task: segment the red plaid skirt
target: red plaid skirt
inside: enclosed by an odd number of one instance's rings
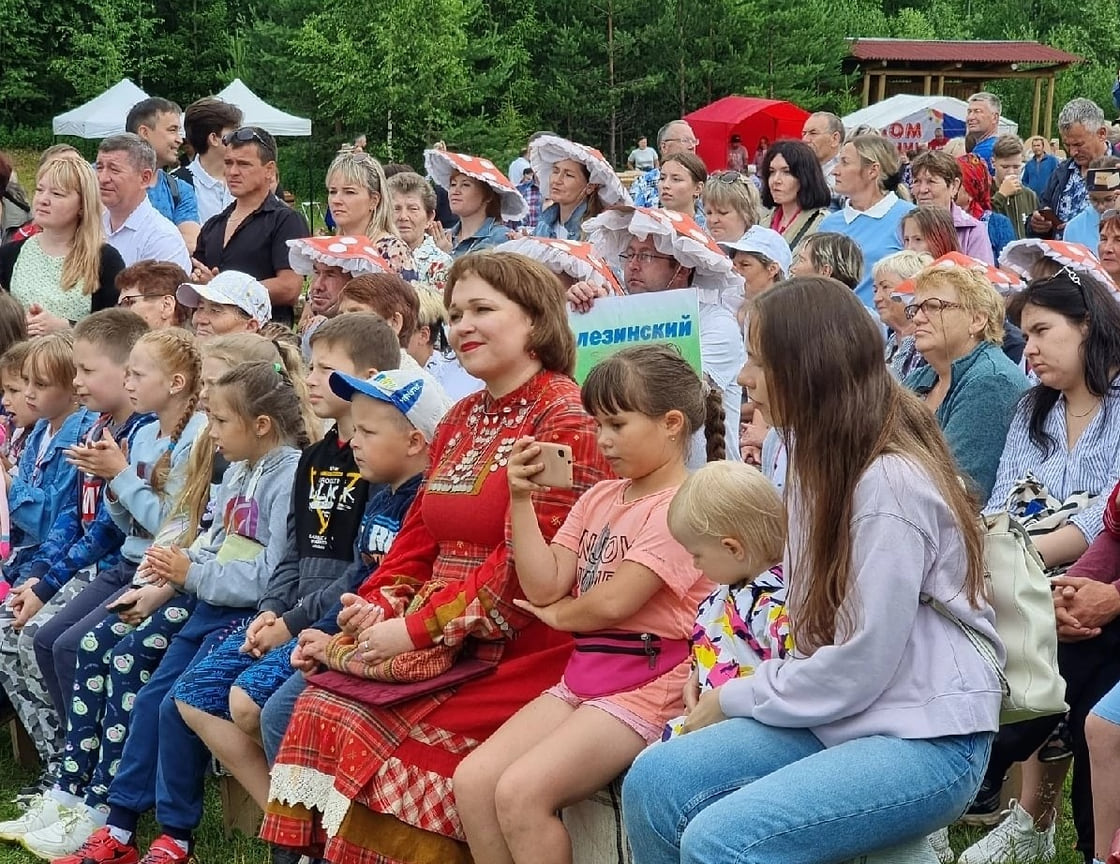
[[[534,624],[508,645],[495,674],[462,684],[457,690],[421,697],[389,708],[360,705],[311,685],[298,700],[272,772],[271,798],[260,836],[277,845],[314,850],[325,847],[325,858],[337,864],[420,864],[452,864],[463,837],[450,782],[460,761],[518,710],[559,680],[571,650],[570,637]],[[469,856],[461,846],[457,853],[469,862]]]

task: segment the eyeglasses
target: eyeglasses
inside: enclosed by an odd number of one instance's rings
[[[269,143],[252,127],[242,127],[225,134],[222,138],[222,143],[227,146],[234,142],[245,143],[254,140],[267,147],[270,147]]]
[[[666,138],[662,139],[662,144],[669,143],[678,143],[687,146],[698,146],[700,140],[695,138],[681,137],[683,138]]]
[[[660,255],[643,251],[644,252],[633,253],[627,252],[618,254],[619,259],[624,262],[624,266],[630,262],[634,261],[642,266],[648,265],[655,260],[675,260],[672,256]]]
[[[117,306],[125,308],[132,308],[138,302],[142,300],[155,299],[167,295],[155,295],[135,294],[133,295],[123,295],[118,297]]]
[[[920,311],[928,317],[941,313],[948,309],[963,308],[962,304],[942,300],[938,298],[930,298],[920,303],[908,305],[904,308],[905,316],[908,320],[912,320],[916,315]]]

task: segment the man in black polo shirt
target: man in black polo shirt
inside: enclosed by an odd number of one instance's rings
[[[309,228],[302,215],[279,200],[270,190],[276,179],[276,143],[268,132],[258,127],[243,127],[226,135],[225,180],[235,200],[233,204],[206,222],[199,235],[191,281],[204,283],[222,270],[235,270],[249,274],[261,282],[268,291],[272,305],[272,320],[289,325],[293,323],[293,308],[302,288],[302,277],[290,268],[287,241],[309,236]]]

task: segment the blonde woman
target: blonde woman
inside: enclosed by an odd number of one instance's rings
[[[899,156],[893,144],[880,135],[857,135],[844,145],[833,173],[836,193],[848,197],[848,202],[842,210],[828,214],[820,223],[819,232],[836,232],[848,236],[861,247],[864,261],[864,276],[854,290],[866,307],[872,307],[872,268],[879,259],[902,249],[900,227],[902,217],[914,207],[900,196],[901,170]]]
[[[759,192],[746,173],[735,171],[723,171],[710,175],[703,188],[702,203],[708,232],[718,243],[729,243],[738,240],[752,227],[758,224],[762,208]]]
[[[28,336],[35,336],[67,328],[91,312],[117,305],[116,276],[125,266],[117,250],[106,244],[100,214],[101,206],[96,175],[87,162],[77,155],[65,154],[46,161],[38,171],[32,203],[32,217],[41,232],[23,241],[0,247],[0,285],[27,309]]]
[[[906,307],[910,301],[913,290],[913,278],[933,262],[932,256],[926,254],[905,250],[890,255],[876,263],[872,270],[874,306],[880,320],[888,329],[885,351],[885,360],[897,378],[903,381],[913,371],[927,363],[915,346],[913,321],[906,316]]]
[[[919,273],[914,281],[914,297],[904,312],[914,325],[914,343],[928,364],[906,377],[905,386],[922,397],[940,425],[963,476],[972,481],[971,489],[982,502],[991,494],[1010,424],[1022,394],[1029,388],[1025,374],[1001,351],[1004,331],[1004,301],[983,274],[963,266],[940,266],[946,259],[940,259],[934,266]]]
[[[376,159],[363,152],[343,151],[336,156],[328,170],[326,180],[328,205],[337,227],[337,234],[341,236],[365,236],[371,240],[379,255],[389,263],[392,270],[408,282],[416,282],[418,278],[411,249],[399,235],[394,223],[393,205],[382,166]]]

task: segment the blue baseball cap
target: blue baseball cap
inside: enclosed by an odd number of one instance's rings
[[[336,395],[347,401],[352,401],[354,395],[359,394],[390,404],[400,411],[413,426],[422,433],[429,443],[433,440],[436,428],[445,414],[445,404],[433,380],[414,370],[395,369],[381,372],[367,380],[337,372],[332,372],[329,381],[331,389]]]

